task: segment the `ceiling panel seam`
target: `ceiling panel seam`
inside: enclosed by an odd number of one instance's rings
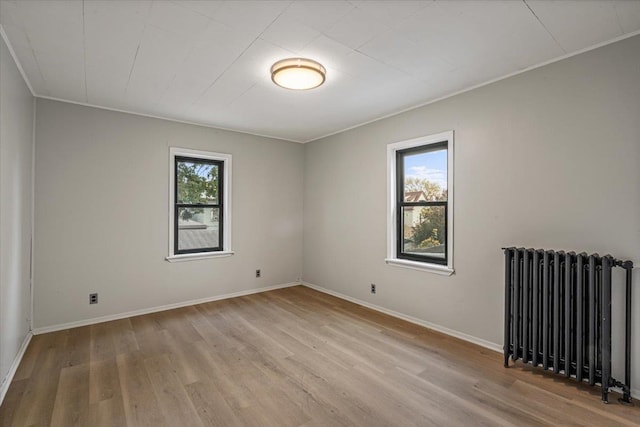
[[[294,1],[290,1],[286,8],[283,9],[253,40],[229,65],[225,68],[221,74],[217,76],[211,84],[184,110],[187,110],[198,104],[198,103],[205,95],[231,68],[255,43],[257,40],[266,41],[261,38],[265,31],[286,12],[293,2]],[[227,105],[231,105],[235,100],[239,98],[238,96]],[[248,91],[246,91],[239,95],[241,96]],[[255,84],[248,88],[251,89]]]
[[[522,0],[523,2],[536,19],[545,30],[558,46],[562,51],[562,52],[566,54],[567,52],[552,33],[533,10],[527,2],[526,0]]]
[[[150,2],[147,12],[143,29],[140,35],[140,39],[137,46],[134,56],[125,88],[124,93],[127,93],[137,58],[147,26],[151,13],[152,2]]]

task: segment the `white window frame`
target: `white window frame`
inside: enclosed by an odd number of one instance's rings
[[[168,255],[165,259],[170,262],[187,261],[201,259],[217,258],[230,256],[234,254],[231,248],[232,237],[231,216],[232,208],[231,204],[232,174],[232,154],[227,154],[196,150],[174,147],[170,147],[169,152],[169,234],[168,232],[169,242]],[[223,233],[222,251],[179,254],[174,254],[174,231],[175,211],[174,207],[175,201],[175,156],[183,156],[195,158],[220,161],[224,162],[223,173],[223,192],[222,221]]]
[[[452,130],[421,137],[389,144],[387,146],[387,254],[386,263],[393,266],[425,271],[448,276],[454,273],[454,180],[454,132]],[[396,153],[401,150],[445,142],[447,142],[447,183],[448,187],[447,240],[447,266],[428,262],[399,259],[397,255],[397,226],[396,222],[398,213],[396,206]]]

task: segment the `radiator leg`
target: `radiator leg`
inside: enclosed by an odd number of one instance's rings
[[[623,393],[623,397],[618,399],[618,401],[622,404],[626,406],[635,406],[632,402],[631,393],[630,387],[625,384],[620,383],[618,386],[622,389]]]
[[[604,378],[605,377],[603,377],[601,389],[601,394],[602,402],[606,404],[610,403],[609,402],[608,399],[609,390],[611,385],[609,380],[606,380],[606,383]]]

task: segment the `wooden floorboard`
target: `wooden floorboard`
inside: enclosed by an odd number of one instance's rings
[[[35,336],[26,352],[0,410],[0,426],[431,426],[640,426],[640,406],[622,406],[614,393],[608,406],[600,402],[600,390],[520,364],[504,369],[500,354],[301,286],[273,291]]]

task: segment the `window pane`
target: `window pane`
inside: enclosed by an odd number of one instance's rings
[[[219,234],[219,208],[178,208],[178,250],[186,250],[206,248],[215,248],[220,247]]]
[[[177,202],[188,204],[218,204],[218,184],[219,168],[217,164],[202,163],[187,161],[178,161],[177,166]]]
[[[408,202],[431,201],[447,201],[447,148],[442,149],[405,154],[403,159],[404,165],[404,201]]]
[[[431,206],[427,207],[415,206],[404,207],[403,208],[402,226],[403,224],[403,242],[402,247],[405,254],[426,255],[445,259],[445,243],[446,223],[445,213],[446,211],[444,206]]]

